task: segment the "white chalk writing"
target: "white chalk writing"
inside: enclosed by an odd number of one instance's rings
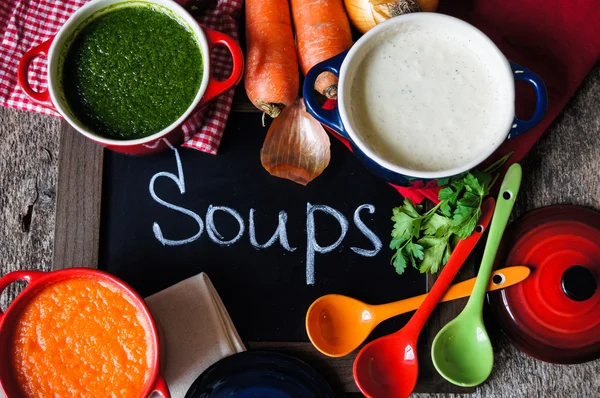
[[[319,253],[323,254],[331,252],[339,246],[345,237],[348,230],[348,222],[342,213],[331,207],[324,205],[312,205],[307,202],[307,244],[306,267],[306,281],[307,285],[314,285],[315,281],[315,271],[314,267],[315,257],[315,253]],[[339,238],[331,245],[323,247],[318,244],[316,240],[314,213],[317,211],[321,211],[334,217],[338,222],[341,228],[341,232]]]
[[[351,250],[360,255],[367,257],[372,257],[379,253],[382,247],[382,243],[380,239],[368,228],[360,218],[360,211],[363,209],[367,209],[370,214],[374,214],[375,210],[375,206],[368,204],[364,204],[355,209],[353,220],[355,224],[358,228],[370,241],[373,244],[374,248],[373,250],[367,250],[362,248],[352,247],[351,246]]]
[[[315,255],[329,253],[340,246],[347,234],[349,227],[348,219],[339,211],[326,205],[306,204],[306,285],[315,285]],[[166,140],[164,141],[174,153],[177,167],[177,175],[165,171],[157,173],[150,179],[149,191],[152,198],[158,203],[167,208],[191,217],[197,223],[198,229],[196,234],[186,239],[177,240],[165,238],[162,230],[158,222],[153,222],[152,229],[155,237],[163,246],[178,246],[188,244],[200,238],[204,230],[204,223],[201,217],[192,211],[159,198],[155,191],[155,182],[162,177],[166,177],[176,184],[181,195],[186,194],[186,188],[182,164],[178,150]],[[245,230],[244,220],[238,212],[230,207],[209,205],[207,209],[205,218],[207,234],[211,241],[222,246],[230,246],[241,240]],[[277,240],[286,251],[292,252],[297,249],[291,246],[288,240],[287,231],[288,214],[284,211],[279,211],[277,228],[269,240],[263,244],[258,243],[256,236],[256,230],[255,209],[251,208],[249,212],[248,229],[250,244],[258,250],[270,248]],[[371,214],[375,214],[375,207],[370,204],[364,204],[355,209],[353,217],[354,223],[358,229],[373,245],[373,249],[354,247],[349,248],[356,254],[366,257],[372,257],[378,254],[382,248],[382,242],[372,230],[367,227],[360,217],[361,210],[365,209]],[[317,241],[317,228],[315,224],[315,212],[321,212],[333,217],[338,223],[340,227],[340,235],[334,243],[322,247]],[[234,237],[228,240],[223,235],[217,228],[214,215],[218,211],[226,213],[235,219],[238,225],[238,229]]]
[[[197,222],[198,226],[198,232],[193,236],[189,238],[181,240],[171,240],[165,238],[160,227],[157,222],[153,223],[152,229],[157,240],[164,245],[171,246],[177,246],[186,244],[197,240],[201,235],[203,231],[203,223],[201,218],[195,213],[182,207],[171,204],[161,199],[156,195],[154,186],[156,181],[159,177],[165,177],[170,179],[176,183],[181,194],[185,194],[185,184],[183,170],[181,160],[177,149],[172,146],[166,139],[163,139],[166,144],[174,151],[177,165],[178,176],[167,172],[160,172],[154,175],[151,180],[149,186],[149,191],[152,198],[160,204],[170,209],[180,212],[189,216]]]
[[[292,248],[289,244],[287,236],[287,232],[286,225],[288,217],[286,211],[280,211],[278,219],[278,226],[275,232],[271,238],[264,244],[259,244],[256,239],[254,215],[255,211],[252,207],[249,214],[249,231],[250,241],[253,246],[257,249],[262,249],[267,248],[274,244],[279,237],[279,241],[282,247],[288,251],[293,252],[297,248]]]
[[[207,210],[206,217],[207,232],[211,240],[216,243],[220,245],[227,246],[231,245],[237,242],[242,236],[244,232],[245,228],[243,220],[239,214],[234,210],[228,207],[222,206],[214,206],[210,205]],[[225,238],[217,231],[214,221],[214,211],[222,211],[227,213],[231,215],[235,218],[239,225],[239,229],[237,235],[233,239],[226,241],[222,240]]]

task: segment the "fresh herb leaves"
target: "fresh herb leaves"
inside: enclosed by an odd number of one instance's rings
[[[423,213],[422,206],[413,204],[410,199],[405,198],[402,206],[393,209],[392,219],[394,223],[390,248],[396,251],[392,258],[391,262],[398,274],[403,274],[409,264],[421,272],[437,273],[448,260],[458,240],[466,238],[472,234],[481,215],[481,207],[483,200],[489,193],[499,176],[497,172],[506,162],[513,152],[511,152],[482,171],[472,171],[462,178],[452,182],[446,187],[440,190],[438,197],[440,202],[430,210]]]
[[[409,262],[413,267],[417,267],[417,261],[423,261],[423,247],[414,241],[420,234],[421,226],[423,218],[419,213],[423,210],[421,205],[414,206],[410,200],[405,198],[403,206],[393,209],[393,214],[392,219],[395,223],[392,233],[392,240],[389,246],[396,251],[392,258],[392,262],[398,274],[403,274]]]
[[[433,242],[427,240],[422,241],[423,231],[427,231],[427,234],[434,238],[439,234],[441,240],[447,240],[446,236],[450,227],[450,220],[436,213],[439,205],[430,210],[422,215],[422,206],[413,204],[410,199],[405,198],[403,206],[399,207],[393,209],[392,221],[395,223],[392,232],[392,240],[389,247],[397,252],[392,256],[392,262],[398,274],[402,274],[405,270],[408,264],[416,268],[420,268],[420,264],[426,261],[425,254],[432,251]]]

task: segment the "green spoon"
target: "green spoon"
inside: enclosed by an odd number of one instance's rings
[[[477,279],[470,298],[464,309],[457,317],[442,328],[434,339],[432,346],[432,361],[439,374],[450,382],[460,386],[477,386],[488,378],[492,370],[494,358],[492,346],[489,340],[482,318],[483,303],[494,261],[499,245],[510,215],[521,183],[522,170],[520,164],[513,164],[507,171],[501,186],[499,195],[489,230],[489,233]]]

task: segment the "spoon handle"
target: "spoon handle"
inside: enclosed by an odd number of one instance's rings
[[[516,162],[508,169],[502,182],[498,196],[497,203],[489,230],[489,234],[487,240],[476,282],[473,291],[464,311],[481,315],[483,307],[483,303],[487,287],[494,262],[502,237],[514,205],[521,184],[522,172],[521,166]]]
[[[445,266],[424,301],[419,307],[405,328],[410,328],[416,337],[419,334],[437,304],[442,298],[449,287],[458,271],[468,257],[486,229],[490,221],[494,207],[494,200],[491,198],[485,200],[482,206],[482,214],[478,222],[478,226],[469,237],[463,240],[459,241]]]
[[[386,304],[374,305],[372,312],[376,313],[377,323],[402,314],[417,310],[429,294],[426,293],[421,295]],[[530,270],[527,266],[519,265],[511,266],[494,271],[487,288],[487,292],[503,289],[519,283],[527,278],[530,274]],[[439,302],[446,302],[470,296],[476,281],[475,277],[467,280],[451,285]],[[497,282],[492,280],[495,275],[501,279]]]

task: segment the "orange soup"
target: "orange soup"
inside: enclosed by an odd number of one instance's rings
[[[108,283],[82,278],[62,281],[45,288],[28,303],[18,321],[12,353],[13,368],[24,397],[139,397],[150,375],[152,348],[145,318],[120,290]]]

